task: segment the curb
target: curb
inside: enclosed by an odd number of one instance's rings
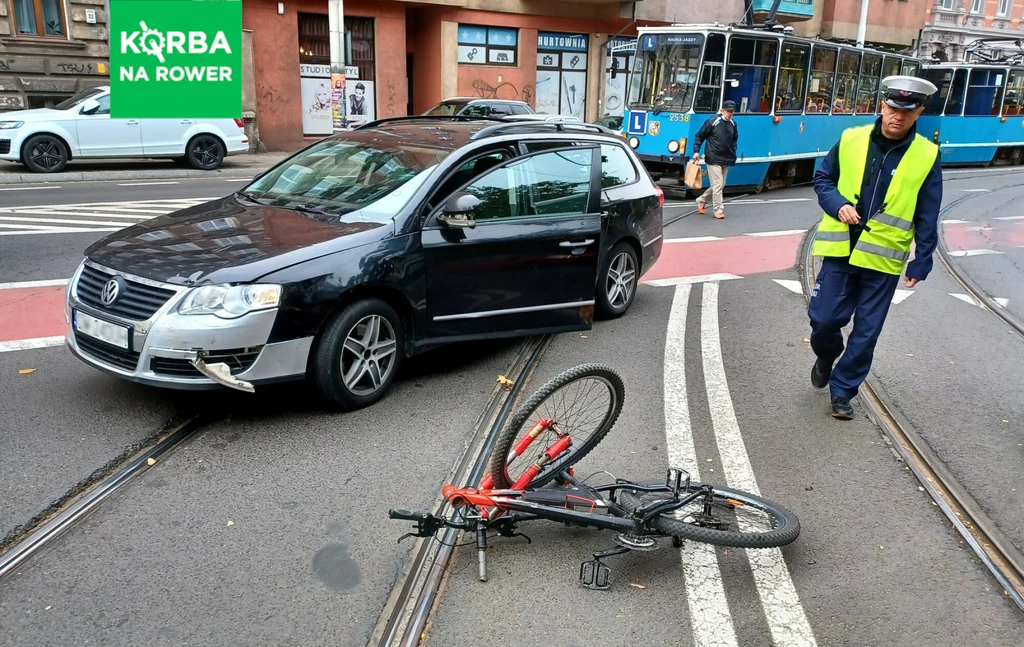
[[[270,167],[272,163],[266,166],[220,169],[205,171],[193,169],[168,169],[64,172],[51,174],[31,173],[0,173],[0,185],[37,184],[51,184],[71,182],[99,182],[113,180],[132,180],[184,178],[252,177]]]

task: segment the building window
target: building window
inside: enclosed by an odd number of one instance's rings
[[[957,0],[942,0],[939,6],[941,9],[949,11],[954,9],[954,5]]]
[[[458,30],[458,63],[468,65],[492,65],[517,66],[518,36],[518,30],[513,28],[501,28],[464,24],[460,24]]]
[[[972,0],[970,11],[973,14],[977,14],[981,13],[984,4],[983,0]]]
[[[33,36],[65,36],[65,24],[63,8],[61,0],[12,0],[17,34]]]
[[[1010,0],[1000,0],[999,2],[997,16],[1007,16],[1008,14],[1011,3]]]

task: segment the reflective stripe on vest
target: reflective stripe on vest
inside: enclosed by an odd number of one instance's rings
[[[851,254],[849,246],[849,226],[826,214],[822,214],[812,251],[813,256],[850,256],[850,264],[887,273],[900,275],[910,255],[910,249],[914,234],[913,220],[919,191],[932,167],[937,153],[937,146],[920,135],[916,135],[897,166],[884,199],[885,211],[874,215],[860,214],[868,229],[863,230]],[[847,129],[842,135],[839,148],[840,176],[837,189],[852,205],[857,203],[856,196],[860,189],[873,125]],[[870,201],[870,196],[863,196],[865,202]]]

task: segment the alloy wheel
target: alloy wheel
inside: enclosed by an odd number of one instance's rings
[[[53,169],[63,162],[63,156],[57,142],[50,140],[45,140],[32,145],[29,156],[34,163],[48,171]]]
[[[345,385],[352,393],[360,396],[373,394],[386,382],[394,368],[397,351],[396,334],[391,324],[385,317],[378,315],[368,315],[357,322],[349,331],[345,340],[341,355],[341,369]]]
[[[195,142],[192,148],[191,153],[194,160],[202,167],[208,167],[218,162],[218,142],[211,138],[201,138]]]
[[[616,310],[625,306],[629,301],[635,288],[636,268],[632,256],[626,252],[621,252],[613,260],[609,267],[606,280],[606,292],[609,304]]]

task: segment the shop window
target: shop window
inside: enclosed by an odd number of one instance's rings
[[[516,66],[518,59],[518,30],[513,28],[503,28],[464,24],[459,24],[458,31],[458,63],[465,65],[487,65]]]
[[[61,0],[12,0],[15,26],[18,35],[54,37],[66,37],[64,12]]]
[[[537,112],[567,116],[575,116],[583,121],[586,102],[587,75],[586,71],[589,37],[584,34],[569,34],[553,32],[538,32],[537,70],[535,87],[536,107]]]

